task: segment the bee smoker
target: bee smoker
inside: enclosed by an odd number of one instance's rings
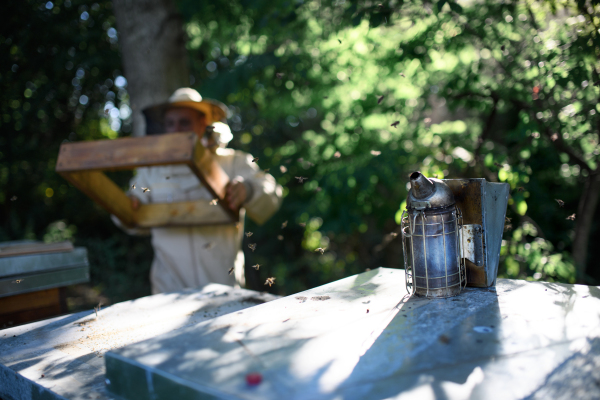
[[[462,216],[450,187],[439,179],[428,179],[419,172],[415,172],[410,175],[411,188],[407,200],[406,209],[402,215],[402,224],[401,229],[404,254],[406,285],[409,292],[430,298],[442,298],[458,295],[466,283],[465,263],[461,259],[459,231],[462,225]]]
[[[477,287],[487,287],[495,285],[509,192],[509,184],[488,182],[484,179],[452,179],[442,180],[424,177],[420,172],[415,172],[410,175],[411,189],[407,198],[406,209],[402,215],[401,227],[404,256],[406,287],[409,293],[430,298],[441,298],[455,296],[467,285]]]

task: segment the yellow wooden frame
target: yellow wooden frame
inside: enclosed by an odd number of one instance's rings
[[[239,219],[239,210],[233,212],[225,202],[226,186],[229,182],[229,177],[218,163],[212,153],[202,145],[196,133],[172,133],[134,138],[66,143],[61,145],[55,171],[109,212],[117,217],[128,227],[141,227],[146,228],[164,226],[199,225],[209,225],[227,223],[236,223]],[[137,210],[133,210],[130,199],[103,171],[129,170],[142,167],[186,164],[218,201],[224,212],[224,217],[218,222],[207,222],[193,212],[206,206],[206,202],[193,201],[166,203],[141,204]]]

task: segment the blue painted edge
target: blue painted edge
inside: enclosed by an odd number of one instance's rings
[[[24,377],[8,367],[0,364],[0,397],[4,400],[20,400],[24,399],[41,400],[67,400],[67,399],[36,383]]]

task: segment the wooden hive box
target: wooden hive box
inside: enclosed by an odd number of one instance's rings
[[[142,204],[137,210],[133,210],[130,200],[123,190],[104,174],[104,171],[130,170],[141,167],[172,165],[187,165],[203,184],[218,201],[223,210],[225,223],[236,223],[239,219],[239,211],[232,211],[225,203],[226,186],[229,182],[229,178],[210,151],[203,146],[195,133],[191,132],[122,138],[111,140],[91,141],[61,144],[55,171],[109,212],[119,218],[126,226],[146,228],[165,226],[198,225],[214,224],[215,222],[207,223],[202,213],[195,212],[205,204],[195,201],[164,203]]]

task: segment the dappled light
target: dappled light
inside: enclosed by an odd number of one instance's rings
[[[190,66],[189,83],[206,97],[225,102],[233,138],[230,145],[256,156],[259,168],[273,175],[283,187],[284,202],[280,211],[263,226],[247,225],[255,236],[244,239],[249,287],[262,288],[267,277],[277,278],[268,290],[286,295],[379,266],[397,268],[403,266],[400,241],[385,239],[396,229],[408,190],[408,173],[418,170],[430,178],[478,178],[509,183],[511,190],[499,270],[500,277],[563,282],[593,282],[600,277],[592,265],[598,250],[592,246],[600,233],[593,207],[599,155],[597,41],[597,5],[556,5],[551,2],[401,3],[323,2],[231,3],[226,7],[184,0],[179,3]],[[149,240],[129,238],[115,229],[105,213],[53,172],[60,143],[67,141],[114,139],[132,134],[138,107],[130,101],[131,82],[118,54],[123,38],[115,21],[112,2],[61,1],[13,3],[7,13],[32,19],[32,30],[7,28],[0,40],[11,61],[3,66],[2,130],[9,133],[2,142],[0,205],[4,208],[0,237],[6,239],[72,240],[91,249],[92,283],[96,289],[117,301],[149,293],[147,274],[152,253]],[[124,190],[128,176],[120,176],[116,181]],[[60,220],[70,229],[56,229]]]

